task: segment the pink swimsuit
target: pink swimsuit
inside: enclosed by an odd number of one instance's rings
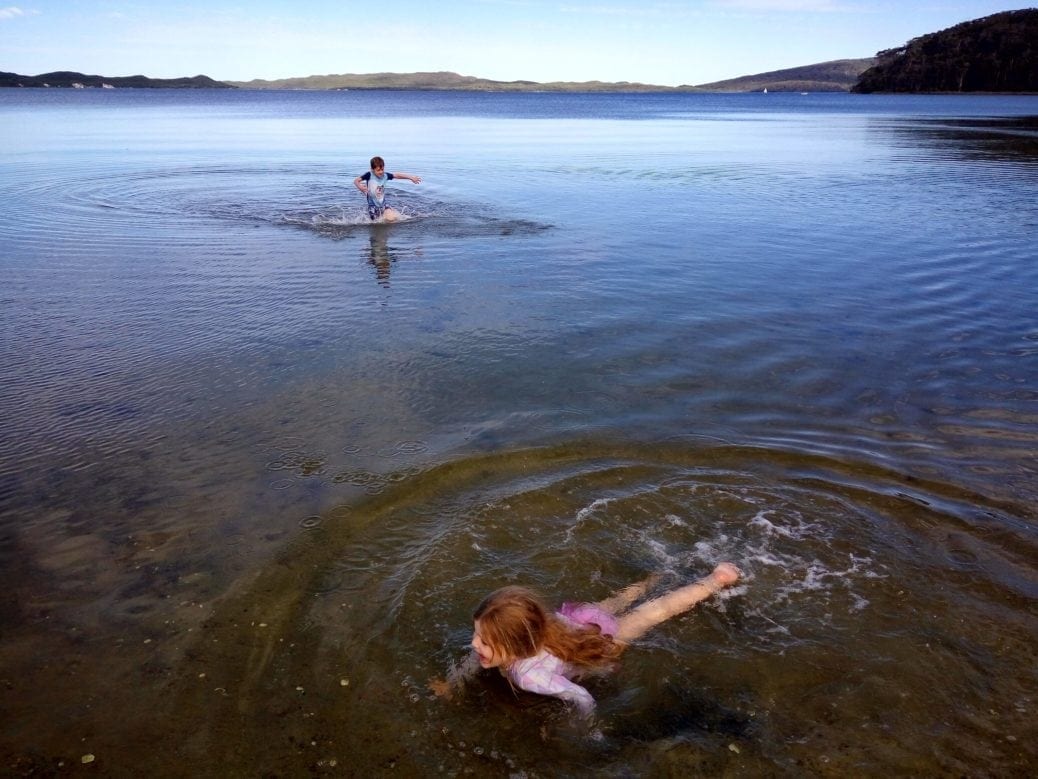
[[[516,661],[507,669],[507,676],[516,687],[532,692],[556,697],[576,705],[582,713],[587,714],[594,710],[595,701],[586,689],[570,680],[579,670],[545,650],[533,656]],[[591,604],[583,603],[565,603],[556,615],[572,625],[597,625],[604,635],[614,636],[619,628],[615,617]]]

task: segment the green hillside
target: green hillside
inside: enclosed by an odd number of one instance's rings
[[[154,79],[139,75],[124,77],[109,77],[69,71],[59,71],[32,76],[27,76],[6,72],[0,72],[0,87],[37,87],[72,88],[78,85],[87,88],[102,88],[106,87],[119,88],[230,88],[228,84],[216,81],[204,75],[172,79]]]
[[[404,90],[486,91],[526,92],[533,91],[611,92],[690,91],[691,87],[668,87],[629,82],[570,82],[498,81],[467,76],[442,71],[438,72],[316,75],[275,80],[232,81],[228,83],[238,87],[250,89],[347,90],[371,90],[375,89]]]
[[[876,63],[874,57],[864,59],[844,59],[730,79],[697,86],[700,90],[726,92],[757,92],[767,89],[771,92],[792,91],[826,92],[847,91],[855,84],[862,73]]]
[[[760,91],[766,87],[771,91],[848,91],[862,73],[876,61],[870,58],[831,61],[695,86],[685,85],[675,87],[629,82],[566,82],[498,81],[465,76],[450,72],[347,74],[321,75],[273,80],[231,81],[230,85],[250,89],[356,90],[384,89],[407,90],[443,90],[527,92],[534,91],[564,92],[635,92],[700,91],[737,92]]]

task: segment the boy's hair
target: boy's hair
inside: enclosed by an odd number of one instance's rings
[[[507,586],[492,593],[481,602],[472,617],[479,622],[479,631],[484,641],[510,661],[532,657],[544,648],[563,661],[587,668],[612,666],[619,658],[625,646],[602,634],[597,625],[573,626],[549,611],[538,596],[526,587]]]
[[[378,156],[374,156],[370,161],[370,166],[372,170],[380,167],[384,169],[385,163],[382,157]]]

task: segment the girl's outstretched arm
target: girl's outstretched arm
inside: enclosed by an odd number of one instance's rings
[[[718,565],[710,575],[696,582],[671,591],[659,597],[642,604],[619,618],[619,626],[615,639],[620,642],[627,643],[636,639],[653,627],[666,620],[692,608],[701,601],[717,593],[722,589],[735,583],[741,575],[735,565],[726,562]]]
[[[449,700],[455,692],[475,677],[481,668],[476,652],[470,652],[459,664],[452,664],[444,679],[434,678],[429,680],[428,687],[437,697],[442,697]]]

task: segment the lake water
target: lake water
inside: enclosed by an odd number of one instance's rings
[[[0,91],[3,282],[0,292],[0,678],[2,771],[24,775],[90,767],[110,776],[486,775],[491,776],[1027,775],[1038,771],[1038,196],[1038,98],[815,95],[611,95],[7,90]],[[603,739],[589,740],[557,701],[517,696],[490,674],[447,702],[431,696],[425,684],[465,655],[475,604],[502,583],[527,582],[554,599],[596,599],[655,570],[671,585],[696,578],[727,558],[745,571],[742,586],[657,630],[629,651],[616,675],[590,681]],[[389,185],[406,222],[369,226],[352,181],[374,153],[424,182]]]

